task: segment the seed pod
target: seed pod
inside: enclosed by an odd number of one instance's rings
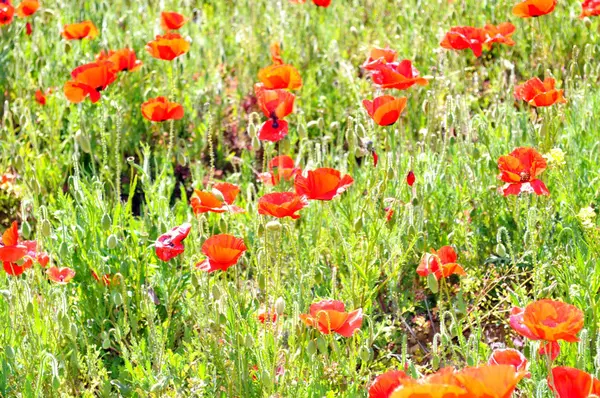
[[[48,237],[51,235],[52,231],[52,227],[50,222],[46,219],[45,219],[43,220],[42,220],[40,228],[42,236],[47,237]]]
[[[101,221],[101,226],[103,230],[107,231],[110,229],[112,222],[110,215],[107,213],[106,213],[102,216]]]
[[[25,239],[29,239],[31,235],[31,228],[30,224],[26,221],[22,222],[21,233]]]
[[[69,249],[68,245],[66,241],[63,241],[60,246],[59,249],[59,254],[61,258],[63,260],[69,256]]]

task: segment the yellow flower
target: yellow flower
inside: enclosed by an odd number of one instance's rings
[[[565,153],[559,148],[553,148],[548,153],[543,155],[547,162],[550,168],[558,168],[563,166],[566,164],[565,159]]]

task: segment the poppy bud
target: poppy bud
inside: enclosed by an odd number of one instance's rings
[[[312,340],[308,343],[307,347],[307,351],[310,356],[312,356],[316,353],[317,347],[314,341]]]
[[[251,145],[253,150],[259,150],[260,148],[260,141],[257,136],[256,136],[252,138],[252,142]]]
[[[354,230],[357,231],[361,230],[363,226],[363,222],[362,217],[359,217],[355,220],[354,225]]]
[[[25,239],[29,239],[29,238],[31,234],[31,228],[30,224],[26,221],[25,220],[22,224],[21,233]]]
[[[111,234],[107,239],[107,246],[109,249],[113,249],[118,245],[118,241],[117,237],[113,234]]]
[[[281,297],[280,297],[276,300],[275,305],[275,310],[277,314],[277,315],[281,316],[284,313],[285,309],[285,300]]]
[[[27,314],[31,316],[34,312],[34,308],[32,302],[29,302],[27,305],[26,310]]]
[[[115,306],[119,306],[123,304],[123,299],[121,294],[120,293],[115,291],[111,295],[111,300]]]
[[[223,325],[226,324],[227,320],[226,316],[222,313],[218,315],[218,323],[219,325]]]
[[[280,231],[282,227],[281,223],[278,221],[271,221],[266,224],[266,228],[271,231]]]
[[[37,179],[35,179],[31,181],[31,183],[32,191],[37,194],[41,194],[42,188],[41,190],[41,186]]]
[[[103,349],[108,350],[110,347],[111,346],[110,341],[108,338],[104,338],[102,342],[102,347]]]
[[[248,126],[248,135],[253,139],[256,137],[257,133],[257,129],[253,122]]]
[[[297,131],[298,137],[299,135],[300,140],[305,139],[307,136],[307,126],[302,123],[300,124],[298,124]]]
[[[90,142],[89,137],[86,136],[82,134],[81,130],[78,130],[75,135],[75,139],[77,143],[81,148],[84,152],[89,153],[91,152],[91,146]]]
[[[393,168],[391,167],[390,166],[387,170],[387,177],[389,180],[393,180],[395,177],[395,172]]]
[[[259,288],[262,290],[265,290],[266,284],[266,280],[265,276],[261,274],[258,279]]]
[[[66,241],[63,241],[60,246],[59,249],[59,254],[62,259],[64,259],[68,257],[69,255],[69,249],[68,245]]]
[[[25,164],[23,159],[21,155],[17,155],[14,160],[14,165],[16,169],[20,171],[24,171],[25,167]]]
[[[264,231],[265,227],[261,224],[260,225],[259,223],[257,232],[258,236],[262,236],[264,235]]]
[[[110,229],[112,222],[110,217],[109,214],[106,213],[102,216],[101,221],[101,225],[103,230],[107,231]]]
[[[427,284],[432,293],[436,294],[439,290],[439,286],[438,281],[435,275],[435,273],[430,273],[427,277]]]
[[[245,338],[245,346],[248,348],[252,348],[254,345],[254,340],[251,334],[249,333],[248,333]]]
[[[319,336],[316,341],[317,347],[321,354],[326,355],[328,354],[327,342],[326,341],[322,336]]]
[[[413,171],[412,170],[407,174],[406,179],[406,181],[408,185],[412,187],[414,185],[415,181],[415,175]]]
[[[261,372],[261,382],[264,389],[269,390],[271,387],[272,378],[270,373],[266,369]]]
[[[186,156],[182,152],[178,152],[176,156],[177,162],[180,165],[184,166],[187,164],[187,160]]]
[[[496,253],[501,257],[506,257],[507,255],[506,249],[504,245],[501,243],[499,243],[496,247]]]
[[[40,228],[42,235],[42,236],[47,237],[51,235],[52,231],[52,227],[50,222],[46,219],[43,219],[41,223],[41,228]]]
[[[372,351],[369,347],[363,346],[360,351],[360,357],[363,361],[364,362],[368,362],[371,360],[372,356]]]

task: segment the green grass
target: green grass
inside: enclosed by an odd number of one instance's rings
[[[580,343],[563,344],[557,364],[576,367],[599,375],[600,234],[594,217],[592,227],[584,228],[577,216],[581,208],[599,205],[600,57],[598,19],[579,21],[580,2],[561,0],[554,13],[535,20],[519,20],[510,14],[515,1],[455,0],[334,0],[330,8],[290,4],[287,0],[143,1],[85,1],[45,1],[33,18],[33,36],[26,36],[20,18],[0,31],[0,171],[16,171],[21,192],[18,197],[0,190],[0,223],[19,218],[56,265],[72,267],[78,275],[67,285],[52,284],[38,264],[17,279],[0,272],[0,396],[52,396],[365,397],[369,382],[384,370],[405,367],[415,376],[448,364],[458,367],[485,362],[494,343],[515,344],[507,321],[509,308],[548,296],[571,303],[585,311],[585,328]],[[276,154],[290,154],[302,168],[331,167],[350,173],[356,181],[338,200],[310,204],[298,221],[282,220],[281,230],[265,228],[271,218],[257,215],[257,198],[275,190],[260,184],[255,175]],[[251,100],[258,70],[270,64],[269,43],[281,41],[283,58],[301,71],[303,81],[290,122],[290,134],[283,142],[253,146],[248,132],[265,119]],[[359,70],[371,46],[388,44],[424,74],[433,77],[428,87],[392,93],[410,98],[400,122],[388,128],[375,127],[360,102],[381,94]],[[103,93],[100,103],[69,104],[61,90],[73,67],[92,61],[100,49],[115,49],[131,46],[145,63],[141,70],[123,75]],[[534,146],[542,153],[561,147],[567,163],[549,168],[542,176],[552,196],[501,197],[496,160],[519,146]],[[517,27],[514,47],[498,46],[478,60],[470,51],[452,52],[438,47],[444,32],[452,26],[512,21]],[[339,299],[350,309],[362,307],[365,316],[361,330],[351,338],[322,335],[298,319],[319,298]],[[192,43],[190,52],[171,63],[150,58],[143,46],[160,32],[159,13],[164,8],[196,17],[180,30]],[[242,187],[237,202],[247,213],[194,216],[188,202],[192,187],[200,188],[210,175]],[[199,247],[210,235],[226,232],[243,238],[249,250],[237,265],[224,273],[205,274],[192,266],[203,258]],[[434,293],[415,271],[423,252],[452,244],[468,274]],[[535,76],[554,76],[569,102],[537,111],[513,100],[513,86]],[[168,263],[159,261],[152,246],[159,235],[188,220],[193,224],[184,255]],[[161,94],[185,106],[185,118],[172,124],[152,124],[141,117],[140,103]],[[525,342],[523,350],[531,362],[532,378],[520,382],[521,397],[551,397],[545,383],[547,371],[534,342]],[[67,42],[59,36],[62,25],[91,18],[101,31],[97,40]],[[257,322],[258,308],[271,307],[280,296],[285,302],[285,313],[274,325]],[[105,287],[94,280],[90,272],[115,275],[118,282]],[[34,101],[37,88],[54,88],[44,108]],[[385,222],[385,198],[397,199],[393,221]],[[375,169],[363,143],[371,140],[381,160]],[[170,128],[175,135],[175,157],[166,158]],[[404,181],[409,169],[417,175],[414,191]]]

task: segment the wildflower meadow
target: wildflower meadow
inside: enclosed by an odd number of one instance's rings
[[[0,0],[0,397],[160,397],[579,398],[600,397],[600,113],[600,0],[60,0]]]

